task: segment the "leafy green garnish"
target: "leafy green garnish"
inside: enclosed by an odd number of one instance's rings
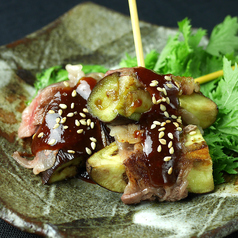
[[[228,54],[235,51],[234,50],[234,49],[238,50],[238,38],[237,34],[238,28],[237,18],[236,17],[232,18],[229,16],[227,16],[224,21],[224,22],[220,24],[215,27],[214,28],[210,37],[210,41],[206,49],[207,52],[215,56],[219,56],[221,54]]]
[[[158,57],[159,53],[154,50],[153,50],[147,54],[144,61],[145,61],[145,67],[148,69],[154,70],[155,65],[158,59]],[[137,65],[137,61],[136,57],[132,57],[128,54],[126,54],[126,58],[121,60],[120,65],[120,67],[136,67]]]
[[[83,65],[83,68],[82,69],[85,74],[97,72],[98,73],[106,73],[108,70],[108,68],[103,67],[105,66],[97,65]]]
[[[54,66],[52,67],[47,69],[37,74],[36,75],[36,82],[34,83],[34,87],[35,87],[37,91],[46,87],[54,83],[62,82],[63,81],[68,80],[68,75],[67,71],[60,66]]]
[[[216,184],[224,182],[223,175],[224,171],[230,174],[235,174],[237,173],[236,169],[238,168],[238,126],[238,102],[237,98],[238,94],[238,69],[236,66],[234,70],[231,67],[231,62],[224,58],[224,78],[216,82],[210,82],[209,88],[213,90],[209,91],[207,90],[206,85],[202,85],[201,90],[205,95],[209,97],[214,101],[215,101],[219,109],[218,117],[215,123],[209,128],[205,130],[204,137],[209,147],[211,156],[213,160],[214,174],[214,179]]]

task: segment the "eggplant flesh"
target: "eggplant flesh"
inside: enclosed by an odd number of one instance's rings
[[[75,156],[66,152],[59,150],[58,155],[57,153],[55,164],[49,169],[41,173],[42,183],[45,184],[52,184],[52,183],[71,178],[77,175],[80,169],[85,168],[85,160],[84,158],[79,156]]]
[[[87,171],[91,179],[98,184],[103,187],[106,188],[111,191],[123,193],[125,188],[127,184],[127,179],[126,174],[125,167],[121,158],[118,152],[118,148],[116,142],[114,142],[109,145],[96,153],[90,157],[87,161],[86,165]]]
[[[149,110],[152,106],[152,102],[150,94],[144,89],[137,79],[132,76],[122,76],[118,73],[112,73],[101,80],[97,84],[92,91],[88,99],[87,104],[89,112],[96,117],[101,121],[106,122],[121,121],[121,118],[126,118],[132,120],[138,121],[141,114]]]
[[[183,120],[184,123],[189,124],[197,125],[204,129],[208,127],[214,123],[216,119],[218,113],[218,109],[216,104],[210,99],[204,96],[203,94],[199,93],[194,93],[190,95],[183,95],[179,96],[179,100],[181,109],[181,116]]]

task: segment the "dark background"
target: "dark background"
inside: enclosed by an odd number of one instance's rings
[[[191,0],[137,0],[137,3],[139,19],[145,21],[158,25],[170,27],[177,27],[177,22],[187,17],[190,19],[193,27],[201,27],[208,30],[208,35],[209,35],[213,27],[224,20],[227,15],[237,16],[238,12],[238,2],[234,0],[199,0],[195,1]],[[0,0],[0,46],[18,40],[50,23],[76,5],[85,1],[75,0]],[[35,238],[39,236],[22,232],[8,224],[0,219],[0,238]],[[93,2],[104,6],[129,16],[128,0],[94,0]],[[238,231],[237,233],[228,237],[238,237]]]

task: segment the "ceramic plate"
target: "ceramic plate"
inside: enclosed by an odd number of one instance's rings
[[[42,185],[40,177],[33,175],[32,171],[21,167],[11,158],[12,152],[23,149],[28,145],[17,138],[17,132],[26,100],[30,98],[34,91],[32,86],[35,79],[34,75],[41,70],[55,65],[71,63],[100,64],[110,67],[115,67],[124,56],[126,52],[134,54],[134,46],[130,18],[91,3],[85,3],[75,7],[53,23],[21,40],[0,48],[0,182],[0,217],[23,230],[49,237],[172,237],[190,237],[194,236],[209,237],[222,237],[238,229],[238,197],[236,177],[229,183],[216,188],[214,193],[198,196],[190,196],[184,200],[174,203],[144,202],[138,205],[125,205],[120,201],[121,194],[111,192],[97,185],[84,182],[78,179],[73,179],[48,186]],[[152,25],[141,22],[141,29],[142,36],[145,53],[152,49],[161,50],[165,44],[169,35],[174,35],[176,30]]]

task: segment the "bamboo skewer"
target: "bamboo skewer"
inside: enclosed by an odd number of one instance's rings
[[[142,42],[141,39],[141,35],[140,31],[138,15],[137,11],[136,0],[128,0],[130,12],[132,28],[133,32],[135,48],[136,51],[137,61],[138,66],[146,67],[145,66],[143,52]]]
[[[140,29],[139,24],[138,14],[137,9],[136,0],[128,0],[130,12],[132,28],[133,32],[135,48],[136,52],[137,62],[138,66],[146,67],[145,66],[143,52]],[[197,78],[196,77],[195,82],[199,82],[201,84],[208,82],[219,77],[223,75],[223,70],[221,70],[214,72]],[[231,67],[234,69],[234,66]]]
[[[223,75],[223,70],[220,70],[215,72],[199,77],[195,79],[195,82],[199,82],[200,84],[208,82],[219,77]],[[234,69],[234,67],[236,66],[232,66],[233,71]]]

